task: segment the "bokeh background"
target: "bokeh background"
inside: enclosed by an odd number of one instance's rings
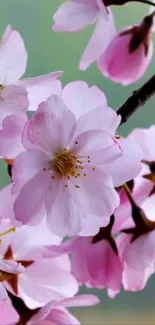
[[[51,31],[52,21],[52,15],[64,0],[0,0],[0,33],[2,33],[7,24],[11,24],[13,28],[18,30],[24,39],[28,54],[28,64],[26,73],[26,77],[34,76],[58,70],[64,70],[64,74],[61,79],[64,85],[69,82],[75,80],[84,80],[90,85],[96,85],[102,89],[107,97],[109,105],[115,109],[120,107],[125,100],[135,89],[141,85],[155,72],[154,57],[150,66],[144,77],[137,83],[131,86],[125,87],[114,83],[103,77],[97,69],[95,64],[90,67],[86,72],[78,71],[78,64],[80,57],[92,32],[92,26],[83,31],[76,33],[55,33]],[[137,293],[133,293],[121,292],[114,301],[108,298],[105,290],[96,291],[101,299],[101,305],[97,307],[74,310],[74,314],[78,316],[82,324],[125,324],[155,324],[155,276],[151,278],[144,291]],[[116,24],[118,29],[127,26],[138,23],[148,11],[148,6],[143,4],[135,3],[112,9],[116,19]],[[120,134],[127,135],[129,131],[136,127],[147,127],[155,122],[155,98],[153,98],[131,118],[128,123],[119,130]],[[5,164],[1,162],[0,167],[0,181],[1,187],[9,181]],[[82,292],[90,292],[90,290],[83,289]]]

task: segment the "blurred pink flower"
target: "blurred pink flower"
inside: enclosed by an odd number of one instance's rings
[[[9,105],[8,111],[10,109],[12,114],[16,114],[17,109],[18,109],[17,105],[24,109],[28,107],[28,101],[25,108],[24,103],[24,99],[28,91],[29,109],[30,110],[36,110],[39,103],[54,93],[59,94],[61,91],[61,82],[55,79],[62,75],[61,71],[51,73],[38,77],[21,80],[20,79],[25,72],[26,68],[27,60],[27,54],[23,40],[19,33],[15,30],[12,30],[11,26],[7,26],[2,37],[0,45],[0,83],[2,90],[0,90],[1,94],[1,97],[5,96],[9,97],[5,106],[4,100],[0,105],[2,105],[4,111],[4,107]],[[17,96],[15,98],[16,102],[12,103],[12,96],[15,95]],[[21,94],[23,96],[23,100],[17,97]],[[1,117],[3,113],[1,109]],[[15,90],[17,94],[14,94]],[[23,87],[26,89],[24,91]],[[14,85],[21,85],[17,86]]]
[[[73,316],[71,314],[66,308],[75,307],[91,306],[99,303],[99,299],[95,296],[91,295],[81,295],[65,299],[58,302],[51,302],[47,305],[39,310],[31,319],[27,324],[28,325],[37,325],[35,324],[42,325],[46,324],[44,323],[48,323],[51,325],[56,325],[54,324],[60,325],[69,324],[76,325],[80,325],[79,321]]]
[[[80,284],[84,284],[89,287],[102,289],[104,288],[108,288],[108,295],[113,298],[119,293],[122,283],[122,273],[123,269],[121,261],[117,252],[117,247],[114,240],[108,232],[108,226],[105,228],[101,228],[99,232],[96,236],[92,237],[77,237],[61,244],[58,248],[54,246],[50,248],[45,252],[45,256],[48,257],[64,253],[71,254],[72,273]]]
[[[109,42],[112,38],[114,36],[115,30],[114,22],[113,17],[111,13],[105,6],[103,0],[68,0],[66,3],[62,4],[58,10],[53,17],[54,21],[53,30],[56,31],[63,31],[74,32],[84,28],[88,25],[95,23],[96,24],[95,29],[86,49],[85,50],[80,62],[80,69],[84,70],[88,68],[88,66],[98,59],[104,52]]]
[[[73,296],[78,290],[78,285],[75,279],[71,273],[70,263],[69,259],[66,255],[49,259],[44,257],[44,250],[43,246],[49,241],[50,244],[57,242],[61,243],[55,239],[50,232],[44,230],[43,223],[39,233],[36,227],[36,234],[31,227],[25,227],[17,228],[14,233],[10,233],[3,237],[0,247],[0,255],[2,262],[0,265],[1,270],[0,283],[14,295],[16,295],[20,297],[30,309],[34,309],[43,306],[52,300],[58,300]],[[3,220],[0,226],[0,232],[1,232],[10,228],[10,224],[7,220]],[[24,272],[16,275],[17,271],[23,271],[23,265],[25,268]],[[3,273],[5,270],[12,274]],[[41,235],[41,230],[45,233]]]
[[[152,15],[145,17],[141,24],[136,26],[127,28],[118,33],[114,38],[109,44],[106,50],[103,55],[99,58],[99,62],[98,66],[102,73],[114,81],[122,83],[123,85],[127,85],[136,82],[139,78],[143,76],[151,60],[153,52],[153,44],[150,38],[150,34],[153,21],[153,16]]]

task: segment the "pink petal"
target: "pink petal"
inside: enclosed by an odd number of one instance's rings
[[[5,31],[3,37],[2,35],[2,40],[0,46],[0,84],[5,85],[15,84],[21,77],[24,73],[26,68],[27,58],[27,54],[23,40],[19,33],[15,30],[12,30],[10,26],[8,26]]]
[[[19,318],[19,316],[13,307],[11,302],[9,298],[2,302],[1,301],[0,310],[0,316],[1,314],[0,321],[0,325],[4,325],[16,324],[18,322]],[[4,284],[0,284],[0,292],[3,285]],[[5,295],[7,299],[7,294],[5,288]]]
[[[65,182],[64,182],[60,180],[59,182],[53,182],[53,186],[50,187],[46,196],[46,203],[47,219],[47,223],[49,227],[53,233],[61,237],[63,237],[67,235],[77,234],[81,229],[80,218],[80,211],[77,210],[77,206],[74,197],[75,190],[74,189],[72,185],[73,184],[69,185],[69,189],[65,187]],[[72,194],[73,189],[74,191]]]
[[[52,95],[48,100],[40,105],[38,110],[34,117],[32,125],[32,134],[33,138],[37,145],[38,145],[44,150],[51,154],[56,152],[58,148],[59,149],[63,149],[67,147],[72,137],[75,127],[75,117],[73,113],[68,109],[60,97],[56,95]]]
[[[4,283],[0,283],[0,302],[3,301],[7,300],[8,295],[6,290],[3,284]],[[1,323],[1,318],[0,320],[0,325]]]
[[[99,129],[104,131],[112,135],[114,135],[120,123],[121,118],[117,115],[115,111],[110,108],[106,106],[99,106],[101,107],[97,107],[86,113],[81,116],[77,122],[76,131],[76,135],[80,134],[82,129],[86,131],[89,130]]]
[[[0,117],[0,127],[2,122],[5,117],[11,114],[19,115],[24,117],[27,115],[25,115],[28,108],[29,103],[27,97],[27,92],[23,87],[14,85],[10,85],[1,90],[0,107],[1,114]]]
[[[129,243],[125,248],[123,255],[123,257],[126,262],[129,266],[129,267],[134,268],[138,270],[142,270],[147,268],[148,267],[154,262],[155,256],[155,232],[151,230],[151,232],[141,236],[136,240],[132,243]]]
[[[60,7],[53,17],[54,21],[53,30],[56,31],[76,31],[85,27],[93,22],[96,17],[98,13],[99,9],[96,3],[96,1],[90,0],[79,0],[81,1],[70,0],[60,6]]]
[[[12,194],[12,184],[10,184],[6,186],[0,191],[0,202],[1,200],[0,209],[0,217],[4,218],[5,219],[11,220],[11,225],[16,227],[20,226],[20,224],[16,219],[15,221],[13,207],[14,207],[14,203],[16,199],[17,196]],[[11,226],[10,227],[11,229]]]
[[[89,164],[94,167],[112,162],[116,159],[120,157],[121,157],[122,153],[121,147],[119,146],[117,141],[111,136],[106,132],[98,130],[89,130],[87,131],[82,133],[74,139],[74,143],[72,144],[71,145],[71,149],[81,161],[84,161],[84,166],[89,166]],[[86,158],[89,157],[91,158]]]
[[[55,79],[59,77],[64,73],[60,71],[32,78],[28,78],[20,81],[20,84],[24,86],[26,89],[28,93],[29,105],[29,110],[32,111],[36,111],[39,104],[44,101],[48,99],[47,98],[53,94],[61,95],[62,90],[61,81]]]
[[[71,315],[71,313],[64,309],[57,309],[55,307],[47,317],[45,320],[51,324],[63,325],[65,324],[80,325],[80,323],[75,317]]]
[[[86,49],[85,50],[80,61],[80,69],[82,70],[86,70],[90,64],[99,59],[99,57],[103,54],[107,47],[109,43],[113,37],[115,33],[115,26],[113,17],[111,13],[107,14],[107,17],[105,17],[105,13],[101,11],[99,15],[98,16],[95,29],[89,42]],[[103,34],[104,32],[104,36],[103,38]]]
[[[64,307],[79,307],[90,306],[98,304],[100,302],[99,298],[93,295],[89,295],[90,294],[86,295],[78,295],[71,298],[66,298],[66,299],[61,301],[57,303],[57,306]]]
[[[142,204],[141,203],[141,207],[149,220],[154,221],[155,221],[155,215],[154,211],[155,203],[155,194],[152,195],[146,198]]]
[[[49,174],[43,171],[36,174],[33,178],[28,181],[22,189],[17,198],[15,202],[14,209],[15,217],[18,221],[22,221],[23,224],[36,225],[40,223],[44,216],[45,212],[45,204],[44,200],[45,198],[45,194],[47,190],[49,179]]]
[[[111,178],[108,174],[101,169],[97,168],[93,172],[92,168],[85,168],[84,172],[85,172],[87,176],[82,175],[77,179],[71,179],[74,188],[76,184],[81,188],[75,188],[73,193],[72,191],[72,197],[74,194],[74,201],[76,198],[76,203],[79,207],[83,208],[93,215],[105,217],[109,216],[113,213],[115,208],[119,205],[119,197],[115,190],[114,190]],[[68,186],[70,189],[70,182]]]
[[[153,124],[152,126],[146,129],[139,129],[141,128],[135,129],[130,133],[129,138],[130,138],[134,141],[135,141],[140,145],[144,155],[143,158],[144,159],[146,159],[147,156],[147,160],[155,160],[155,153],[153,149],[154,140],[155,132],[155,127]]]
[[[107,170],[112,176],[114,184],[115,187],[122,185],[126,182],[130,180],[135,178],[139,174],[142,167],[141,161],[143,157],[142,151],[140,146],[136,142],[131,140],[132,139],[121,139],[120,138],[119,143],[122,149],[122,153],[121,157],[119,157],[113,162],[107,164]]]
[[[22,133],[26,120],[26,118],[16,115],[10,115],[4,119],[2,125],[3,129],[1,130],[0,131],[0,155],[4,158],[13,159],[21,152],[25,150],[22,143]]]
[[[87,83],[86,83],[82,81],[75,81],[66,85],[63,90],[62,94],[62,98],[67,106],[75,115],[77,119],[83,115],[84,114],[100,106],[105,107],[107,106],[107,101],[105,96],[103,92],[98,88],[96,86],[88,87]]]
[[[8,273],[12,273],[16,274],[21,273],[25,271],[25,268],[20,264],[15,261],[11,260],[7,260],[1,259],[0,262],[0,271],[6,272]]]
[[[12,179],[14,183],[13,187],[13,191],[14,193],[19,191],[22,186],[23,186],[33,177],[44,170],[44,168],[48,168],[48,161],[49,159],[47,155],[40,151],[34,151],[30,150],[32,151],[23,152],[18,155],[14,161],[13,167],[12,170]]]
[[[107,241],[104,241],[94,245],[92,248],[91,253],[89,249],[88,254],[88,268],[90,275],[90,280],[87,281],[90,282],[91,286],[99,288],[105,287],[109,288],[114,291],[116,291],[120,290],[121,285],[122,281],[122,270],[123,270],[121,261],[120,261],[119,257],[113,250],[113,249]]]
[[[72,295],[76,294],[78,290],[78,286],[77,282],[73,276],[63,267],[63,264],[68,263],[68,257],[66,256],[52,259],[40,259],[28,268],[27,268],[25,273],[20,275],[19,284],[19,293],[20,297],[24,300],[27,306],[32,309],[43,306],[47,303],[53,300],[58,300],[63,299],[67,297],[71,297]]]
[[[126,264],[124,268],[123,281],[123,283],[125,290],[130,291],[136,291],[143,290],[145,287],[147,282],[150,277],[154,272],[154,264],[150,265],[147,269],[142,269],[136,270],[138,269],[131,268]]]

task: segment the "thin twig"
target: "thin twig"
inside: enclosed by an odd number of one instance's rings
[[[132,115],[142,106],[146,103],[145,102],[149,100],[149,98],[155,94],[155,73],[142,87],[135,91],[133,93],[126,101],[117,111],[117,114],[122,116],[121,124],[124,124],[129,118]]]

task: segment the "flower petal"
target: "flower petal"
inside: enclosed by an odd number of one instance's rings
[[[48,157],[44,152],[40,151],[34,151],[30,150],[32,151],[23,152],[18,155],[14,161],[13,167],[12,170],[12,179],[14,183],[13,187],[13,191],[14,193],[19,191],[21,187],[25,185],[31,178],[48,167]]]
[[[79,65],[81,70],[86,70],[90,64],[99,59],[99,58],[104,52],[115,33],[115,26],[113,17],[111,13],[107,14],[107,17],[105,17],[105,13],[103,14],[102,10],[98,16],[95,29],[89,42],[84,52],[80,61],[80,65]],[[104,32],[104,36],[103,38],[103,34]]]
[[[74,139],[74,143],[71,145],[71,149],[76,155],[79,160],[84,161],[83,166],[88,166],[89,164],[94,167],[111,162],[112,162],[117,158],[121,157],[122,153],[121,147],[119,145],[115,138],[114,138],[106,132],[98,130],[90,130],[82,133]]]
[[[124,183],[133,179],[139,174],[142,167],[141,160],[143,157],[142,151],[139,145],[134,141],[130,139],[121,139],[118,141],[122,149],[122,153],[121,157],[119,157],[113,162],[107,164],[107,170],[112,176],[114,184],[115,187],[123,185]]]
[[[76,131],[76,135],[80,134],[80,131],[84,129],[86,131],[95,129],[102,130],[112,135],[114,135],[120,123],[121,117],[116,114],[116,112],[109,107],[105,106],[102,105],[102,106],[96,108],[82,115],[77,122]]]
[[[53,30],[56,31],[76,31],[85,27],[93,22],[99,10],[98,5],[97,7],[96,1],[90,0],[89,0],[89,4],[87,0],[79,0],[78,2],[74,0],[69,0],[71,1],[68,1],[62,5],[60,7],[53,17],[54,21]]]
[[[27,97],[27,92],[24,88],[24,87],[13,85],[12,85],[4,87],[5,88],[1,90],[0,103],[0,112],[1,110],[0,119],[0,127],[1,127],[3,119],[7,116],[12,114],[19,115],[24,117],[26,116],[26,112],[28,108],[29,103]]]
[[[56,95],[52,95],[52,96],[48,98],[47,102],[40,104],[39,108],[34,117],[32,125],[32,134],[33,138],[37,145],[38,145],[44,150],[50,153],[50,155],[54,154],[59,149],[63,149],[67,147],[72,137],[75,127],[75,122],[76,122],[74,114],[68,109],[60,97]]]
[[[44,101],[50,96],[54,94],[60,95],[62,91],[61,81],[55,79],[62,75],[63,72],[59,71],[36,77],[32,78],[28,78],[20,81],[20,84],[25,87],[28,93],[29,105],[29,110],[32,111],[36,111],[39,104]]]
[[[6,159],[14,159],[20,152],[24,151],[24,147],[22,141],[22,133],[24,126],[26,122],[26,118],[16,115],[8,115],[3,121],[2,126],[3,128],[4,129],[0,130],[0,156],[1,156]]]
[[[103,92],[97,87],[96,86],[88,87],[87,83],[82,81],[75,81],[66,85],[63,90],[62,94],[62,98],[67,106],[75,115],[77,119],[80,117],[84,114],[100,106],[106,107],[107,103],[106,97],[105,96]]]
[[[15,84],[25,72],[27,60],[27,54],[23,40],[19,33],[15,30],[12,30],[10,26],[8,26],[5,31],[2,38],[0,46],[0,84],[5,85]]]
[[[78,211],[76,203],[73,195],[71,194],[73,190],[75,191],[70,184],[69,189],[65,186],[65,181],[64,183],[61,179],[60,181],[54,181],[52,186],[48,189],[48,192],[46,196],[46,202],[47,219],[47,223],[52,232],[57,235],[61,237],[63,237],[67,235],[77,234],[81,229],[80,218],[80,210]]]
[[[57,306],[64,307],[77,307],[90,306],[98,304],[100,301],[98,297],[94,295],[89,295],[90,294],[86,295],[78,295],[71,298],[66,298],[66,299],[61,301],[57,303]]]
[[[119,197],[113,186],[112,180],[110,176],[106,172],[101,169],[97,168],[93,172],[92,168],[85,168],[84,172],[86,173],[86,176],[82,175],[76,179],[71,178],[71,182],[74,184],[75,189],[73,195],[75,196],[74,201],[76,198],[76,204],[78,208],[82,207],[93,215],[105,217],[109,216],[113,213],[115,208],[119,205]],[[79,188],[75,188],[78,184]]]
[[[41,221],[43,218],[45,214],[45,201],[44,203],[45,196],[46,190],[47,192],[48,183],[50,179],[48,173],[44,172],[40,172],[27,182],[20,192],[15,202],[14,207],[15,218],[19,221],[20,221],[24,224],[34,225],[38,225]]]

